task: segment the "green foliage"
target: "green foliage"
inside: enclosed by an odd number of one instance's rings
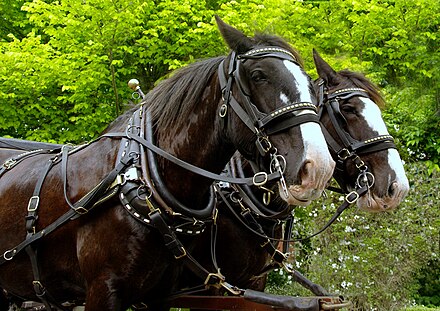
[[[46,141],[78,143],[89,140],[102,131],[106,125],[122,111],[129,95],[126,82],[133,77],[140,79],[144,87],[151,88],[157,80],[164,76],[171,70],[200,57],[217,54],[212,43],[214,30],[213,15],[204,2],[192,0],[177,3],[162,1],[157,4],[153,1],[116,0],[79,2],[72,0],[47,2],[39,0],[25,3],[22,9],[28,13],[28,23],[35,29],[21,40],[13,35],[8,35],[12,42],[0,44],[2,66],[0,70],[0,135]],[[223,44],[216,34],[217,46]]]
[[[440,261],[439,257],[434,259],[427,262],[429,263],[418,273],[418,281],[421,286],[416,297],[416,302],[421,305],[429,306],[430,307],[436,306],[440,307]]]
[[[20,10],[25,1],[26,0],[17,0],[13,1],[0,1],[0,42],[5,41],[11,41],[9,34],[21,39],[25,37],[27,33],[29,33],[31,29],[28,23],[27,17],[25,12]]]
[[[440,308],[434,308],[422,306],[415,306],[413,307],[405,308],[404,311],[440,311]]]

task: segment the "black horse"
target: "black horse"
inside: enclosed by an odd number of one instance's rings
[[[298,56],[287,43],[278,37],[265,35],[250,38],[216,18],[221,34],[232,51],[227,57],[218,57],[195,63],[182,69],[153,89],[140,105],[116,119],[99,138],[83,146],[46,149],[26,152],[6,148],[0,149],[0,205],[0,247],[3,255],[0,259],[0,286],[14,299],[42,299],[47,309],[71,309],[73,305],[85,303],[86,311],[107,310],[123,310],[141,300],[150,305],[172,292],[192,251],[197,245],[198,236],[215,218],[215,197],[212,190],[212,179],[263,187],[272,180],[277,183],[281,197],[290,204],[306,204],[320,195],[331,176],[335,164],[327,150],[316,112],[316,98],[312,83],[298,62]],[[258,172],[250,178],[225,178],[218,175],[237,149],[258,166]],[[200,274],[207,273],[206,286],[226,286],[223,274],[196,266],[192,270]]]

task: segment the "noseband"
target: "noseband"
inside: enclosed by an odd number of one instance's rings
[[[231,53],[227,74],[225,71],[225,59],[219,65],[218,74],[220,85],[222,92],[223,103],[219,111],[219,115],[225,124],[228,111],[230,107],[241,120],[254,134],[256,138],[255,143],[259,154],[257,158],[266,156],[269,152],[271,160],[270,172],[279,171],[282,176],[280,180],[283,189],[287,196],[288,192],[283,175],[286,162],[283,156],[277,154],[277,150],[271,143],[268,136],[284,131],[292,127],[308,122],[314,122],[319,123],[316,105],[310,102],[298,102],[287,106],[281,107],[269,113],[261,112],[252,102],[248,86],[240,73],[240,68],[248,59],[258,59],[271,57],[290,61],[298,65],[297,60],[293,54],[287,50],[277,47],[266,47],[253,49],[243,54],[238,55],[234,52]],[[233,82],[237,85],[237,100],[232,92]],[[308,113],[302,114],[299,113],[307,110]]]
[[[371,188],[374,184],[375,178],[373,174],[368,171],[368,167],[360,157],[362,155],[392,148],[396,148],[392,135],[378,135],[362,141],[353,138],[351,134],[347,132],[344,128],[347,122],[340,109],[340,101],[349,99],[355,97],[359,97],[370,98],[367,91],[361,88],[346,88],[331,92],[325,91],[324,82],[322,79],[319,83],[319,118],[321,119],[324,109],[326,109],[332,124],[341,143],[338,143],[323,126],[322,129],[329,148],[337,155],[336,165],[336,169],[343,172],[345,171],[345,161],[351,159],[359,171],[359,174],[355,183],[356,188],[360,188],[364,186]],[[357,195],[353,202],[354,203],[360,195]],[[346,184],[340,186],[347,189]],[[337,181],[340,183],[343,181]]]

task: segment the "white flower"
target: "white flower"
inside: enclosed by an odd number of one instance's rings
[[[357,230],[354,228],[349,227],[351,226],[346,226],[345,228],[345,232],[349,233],[350,232],[354,232]]]

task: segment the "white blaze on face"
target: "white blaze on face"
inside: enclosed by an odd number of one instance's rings
[[[365,98],[359,98],[364,103],[364,107],[361,112],[361,114],[364,118],[371,129],[377,132],[378,135],[389,135],[388,131],[384,122],[382,118],[381,112],[378,106],[374,102],[369,99]],[[396,149],[390,148],[388,151],[388,163],[391,168],[395,172],[396,176],[396,181],[400,184],[408,188],[409,186],[408,180],[405,173],[401,158]]]
[[[319,124],[314,122],[309,122],[300,124],[300,128],[304,146],[304,156],[308,159],[313,159],[317,161],[326,159],[327,161],[332,162],[331,156],[328,150],[327,145]],[[299,102],[312,102],[312,96],[310,92],[310,81],[308,77],[298,65],[290,61],[285,60],[283,62],[292,75],[292,80],[295,81],[299,95]],[[281,101],[287,105],[292,104],[285,94],[280,94]],[[315,113],[309,110],[304,110],[297,115],[308,113]]]

